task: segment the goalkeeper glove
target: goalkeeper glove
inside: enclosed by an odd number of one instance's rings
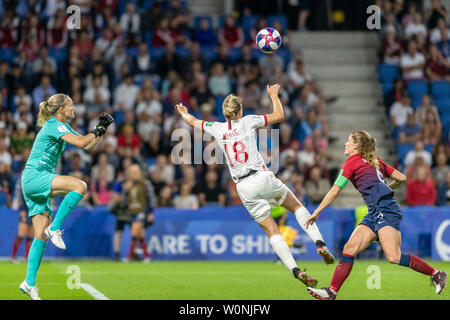
[[[90,131],[90,133],[94,133],[96,137],[98,137],[104,135],[106,132],[106,128],[100,124],[98,124],[94,129]]]
[[[99,118],[99,125],[103,126],[106,130],[110,124],[114,122],[114,119],[111,115],[107,113],[103,113]]]

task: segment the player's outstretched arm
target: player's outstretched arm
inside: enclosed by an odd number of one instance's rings
[[[175,106],[176,111],[180,114],[182,118],[186,123],[192,127],[202,130],[202,121],[196,118],[190,114],[189,113],[186,107],[181,103],[180,103],[176,105]]]
[[[390,178],[394,179],[393,180],[389,185],[390,189],[394,189],[398,188],[401,184],[407,180],[405,175],[397,170],[396,171],[395,169]]]
[[[308,228],[308,226],[314,224],[317,219],[320,213],[332,203],[337,197],[342,189],[341,188],[341,187],[335,184],[329,191],[311,216],[306,223],[306,228]]]
[[[280,86],[279,84],[274,84],[276,85],[268,85],[266,89],[269,96],[272,102],[273,106],[273,112],[269,114],[266,115],[267,119],[267,124],[274,124],[282,122],[284,119],[284,111],[280,100],[278,96],[278,94]]]

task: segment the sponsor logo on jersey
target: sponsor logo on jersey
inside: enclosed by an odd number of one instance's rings
[[[211,127],[213,124],[213,122],[207,122],[206,121],[205,126]]]
[[[66,126],[64,125],[62,125],[58,127],[57,130],[62,133],[68,132],[68,130]]]

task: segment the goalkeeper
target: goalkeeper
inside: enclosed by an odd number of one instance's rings
[[[59,93],[51,96],[47,101],[40,103],[37,124],[40,129],[36,137],[30,154],[21,177],[22,190],[28,209],[28,213],[32,220],[34,231],[34,238],[29,252],[26,278],[20,285],[20,290],[34,300],[40,300],[35,284],[36,276],[49,238],[55,246],[62,249],[66,248],[61,235],[61,224],[67,216],[77,205],[84,196],[87,186],[85,182],[74,177],[55,174],[54,171],[67,142],[77,147],[90,150],[96,146],[101,136],[105,134],[108,126],[114,121],[111,115],[107,114],[101,115],[97,126],[86,135],[79,135],[67,122],[75,118],[75,111],[71,97],[64,94]],[[51,224],[51,198],[57,196],[65,196]]]

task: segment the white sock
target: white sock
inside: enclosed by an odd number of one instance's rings
[[[291,271],[292,271],[292,269],[297,267],[297,265],[287,244],[283,238],[280,234],[278,234],[269,238],[270,243],[274,251],[286,267]]]
[[[297,209],[295,213],[294,214],[296,218],[298,223],[308,236],[312,239],[315,244],[317,240],[323,241],[322,235],[321,234],[318,228],[316,223],[313,224],[308,226],[308,229],[306,229],[306,223],[308,219],[309,219],[311,215],[310,214],[306,208],[302,206],[301,208]]]

